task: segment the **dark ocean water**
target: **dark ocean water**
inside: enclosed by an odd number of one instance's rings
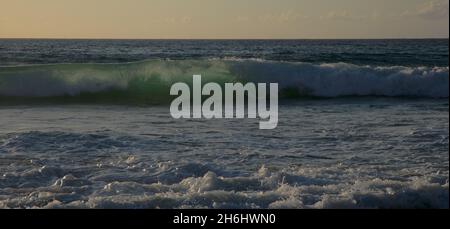
[[[60,63],[109,63],[130,62],[153,59],[162,59],[185,60],[218,58],[257,59],[277,61],[320,63],[331,63],[342,62],[361,65],[402,66],[448,66],[449,54],[448,39],[418,40],[6,40],[2,39],[0,43],[0,66],[12,65]]]

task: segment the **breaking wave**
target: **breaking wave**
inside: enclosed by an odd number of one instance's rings
[[[0,67],[0,103],[20,101],[47,101],[99,103],[107,102],[118,103],[157,103],[169,101],[173,98],[169,96],[169,87],[176,82],[192,82],[192,74],[202,74],[204,82],[239,82],[279,83],[282,98],[317,97],[370,96],[442,98],[448,98],[449,92],[449,67],[362,66],[345,63],[330,63],[322,64],[279,62],[256,60],[184,60],[180,61],[162,60],[153,60],[140,62],[123,64],[67,64]]]

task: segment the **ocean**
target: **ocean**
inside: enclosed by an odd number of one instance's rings
[[[412,40],[46,40],[0,39],[0,208],[244,208],[449,208],[449,54],[448,39]],[[258,130],[258,119],[172,119],[169,110],[169,104],[174,97],[169,95],[170,86],[177,82],[191,82],[193,74],[201,74],[205,82],[243,82],[278,83],[280,88],[279,115],[278,127],[273,130]]]

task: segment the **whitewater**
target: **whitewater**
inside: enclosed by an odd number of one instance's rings
[[[330,101],[314,101],[292,102],[280,106],[280,120],[277,129],[271,131],[255,129],[257,120],[172,120],[165,106],[143,107],[68,105],[4,107],[0,109],[0,207],[5,208],[448,208],[448,140],[448,100],[423,100],[417,101],[374,98],[369,100],[337,99]]]

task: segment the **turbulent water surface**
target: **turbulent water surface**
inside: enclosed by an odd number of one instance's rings
[[[67,40],[0,40],[0,208],[449,208],[449,109],[448,40],[257,41],[138,41]],[[236,119],[210,120],[175,120],[170,117],[168,105],[173,97],[167,96],[173,82],[190,82],[193,74],[202,74],[204,82],[277,82],[280,86],[279,126],[274,130],[258,130],[258,120]]]

